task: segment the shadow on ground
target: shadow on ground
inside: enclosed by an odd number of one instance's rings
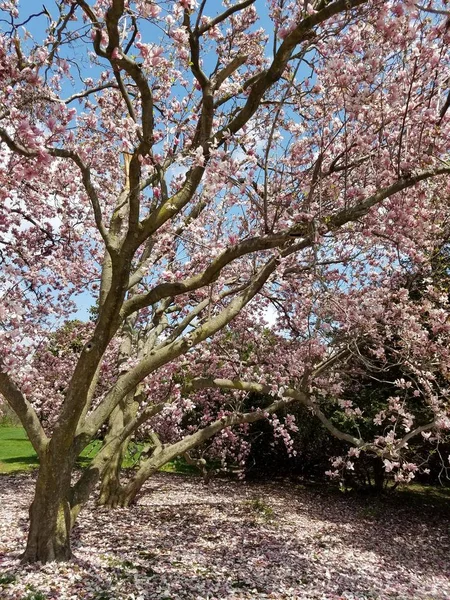
[[[22,478],[21,488],[14,488],[14,478],[9,476],[7,490],[1,488],[0,525],[6,531],[8,515],[16,519],[15,538],[0,551],[0,561],[18,578],[4,587],[5,599],[16,599],[18,586],[31,585],[45,593],[48,588],[58,590],[58,596],[43,596],[63,600],[73,597],[95,600],[198,600],[271,599],[372,600],[447,600],[450,596],[450,532],[444,504],[437,510],[422,503],[345,496],[289,484],[255,484],[216,480],[205,486],[199,478],[161,473],[149,481],[137,506],[113,511],[92,507],[81,515],[73,540],[75,560],[64,566],[21,569],[17,565],[17,557],[26,532],[26,502],[14,505],[15,492],[32,494],[32,478]]]

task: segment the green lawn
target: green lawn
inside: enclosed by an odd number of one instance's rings
[[[8,473],[20,471],[26,471],[38,467],[39,463],[35,452],[23,428],[10,426],[0,426],[0,473]],[[97,452],[101,445],[101,441],[95,440],[84,449],[77,462],[80,467],[84,467],[88,465]],[[197,470],[184,462],[184,460],[177,459],[164,466],[161,470],[169,472],[190,473],[197,473]],[[138,444],[133,446],[133,453],[126,455],[123,464],[123,468],[129,468],[135,465],[139,457],[142,445]]]
[[[5,426],[0,428],[0,473],[8,473],[16,471],[20,471],[29,470],[38,466],[38,460],[35,452],[23,428],[19,427],[11,427]]]
[[[0,426],[0,473],[9,473],[19,471],[26,471],[38,467],[39,463],[37,456],[23,428],[10,426]],[[101,442],[95,441],[86,448],[82,453],[78,462],[80,466],[86,466],[96,453]]]

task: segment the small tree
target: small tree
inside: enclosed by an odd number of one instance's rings
[[[184,392],[216,387],[276,394],[267,414],[294,401],[303,402],[333,430],[316,400],[334,386],[331,367],[347,353],[348,339],[364,335],[363,322],[383,291],[368,265],[389,279],[405,255],[418,262],[446,217],[448,132],[446,90],[449,57],[445,7],[419,8],[411,1],[343,0],[288,3],[273,1],[258,13],[254,0],[223,4],[223,12],[195,0],[173,2],[109,0],[65,0],[33,17],[21,13],[13,0],[1,3],[4,31],[0,40],[2,202],[0,222],[2,308],[0,392],[20,418],[41,461],[24,561],[64,560],[70,556],[70,530],[98,478],[135,429],[164,408],[182,402],[180,373]],[[44,381],[32,358],[72,313],[81,292],[97,298],[96,318],[63,382]],[[270,303],[278,310],[280,331],[260,365],[239,373],[240,380],[224,377],[227,365],[214,359],[229,325],[258,345],[261,320]],[[264,410],[244,414],[228,411],[158,452],[141,466],[119,503],[127,505],[159,462],[234,424],[264,418]],[[109,420],[111,435],[89,470],[74,485],[71,479],[76,457]],[[55,412],[46,431],[39,419],[35,402],[45,394],[51,399],[54,386]],[[342,329],[342,347],[330,348],[326,326]],[[343,432],[344,439],[359,446],[360,440]],[[441,414],[444,407],[437,401],[434,413]],[[246,383],[246,373],[258,377]]]

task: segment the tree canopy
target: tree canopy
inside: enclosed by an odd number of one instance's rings
[[[233,440],[229,429],[267,417],[295,403],[303,404],[334,435],[350,444],[349,456],[334,459],[334,469],[351,468],[360,452],[373,452],[403,480],[412,475],[416,466],[401,461],[401,451],[415,435],[437,438],[450,427],[447,381],[449,362],[449,309],[447,284],[433,276],[437,251],[448,242],[449,157],[448,80],[450,30],[446,2],[351,0],[206,2],[195,1],[60,0],[34,13],[12,0],[1,2],[0,137],[1,184],[0,243],[0,393],[19,416],[41,461],[25,559],[45,561],[70,557],[69,531],[99,477],[117,467],[123,446],[140,427],[145,427],[153,450],[126,487],[119,489],[112,502],[128,506],[144,481],[163,462],[220,433],[224,447]],[[373,418],[383,431],[367,440],[358,425],[362,409],[342,392],[349,379],[368,366],[382,378],[400,364],[403,377],[387,381],[392,389]],[[76,483],[70,481],[77,455],[107,425],[104,447]],[[91,321],[69,324],[81,302],[96,304]],[[339,429],[328,415],[336,406],[354,421],[351,429]],[[272,397],[270,405],[245,407],[248,392]],[[410,292],[408,274],[423,281],[420,294]],[[292,420],[275,424],[288,443]]]

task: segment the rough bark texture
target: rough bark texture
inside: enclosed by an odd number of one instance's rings
[[[127,486],[123,486],[115,490],[115,494],[111,496],[108,506],[111,508],[121,507],[126,509],[136,503],[140,494],[139,493],[143,485],[148,478],[157,472],[161,465],[157,466],[148,477],[142,478],[137,478],[131,481]]]
[[[99,500],[100,505],[112,506],[116,505],[115,499],[120,495],[121,486],[120,477],[120,472],[125,455],[131,436],[128,436],[117,448],[104,468],[102,475],[102,479]],[[119,404],[113,412],[109,420],[108,427],[108,432],[105,438],[105,445],[113,444],[126,426],[135,418],[139,403],[134,400],[134,393],[131,393]]]
[[[128,439],[124,444],[122,444],[119,450],[114,454],[103,472],[98,504],[108,506],[113,506],[115,498],[120,492],[121,487],[120,478],[120,471],[125,452],[128,444]]]
[[[53,561],[65,561],[71,558],[70,534],[73,524],[70,507],[70,465],[60,465],[48,460],[41,463],[40,469],[36,486],[35,496],[29,512],[30,522],[26,549],[22,557],[22,562],[38,562],[45,563]]]

